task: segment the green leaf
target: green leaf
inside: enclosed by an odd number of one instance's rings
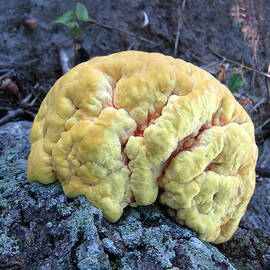
[[[75,21],[70,21],[72,22],[62,23],[65,25],[70,28],[72,33],[74,37],[78,37],[82,32],[82,30],[78,23]]]
[[[229,80],[229,88],[231,92],[235,92],[239,90],[242,86],[243,84],[242,77],[239,73],[235,72],[233,72],[230,77]]]
[[[74,24],[71,28],[73,36],[77,37],[82,33],[82,29],[81,28],[77,22],[74,22]]]
[[[232,26],[236,28],[238,27],[238,22],[234,20],[233,19]]]
[[[74,11],[69,11],[65,13],[59,17],[54,21],[52,23],[54,24],[59,23],[67,25],[67,23],[74,21],[76,17]]]
[[[88,11],[86,7],[82,4],[81,3],[77,3],[75,11],[76,16],[78,20],[83,21],[88,21],[89,17],[88,15]]]
[[[75,21],[71,21],[63,24],[65,25],[72,29],[75,28],[77,23]]]

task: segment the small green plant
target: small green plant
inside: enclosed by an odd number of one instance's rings
[[[232,25],[233,27],[238,28],[239,25],[237,21],[235,20],[233,20]]]
[[[94,20],[90,17],[89,17],[87,8],[82,4],[78,2],[76,6],[75,10],[71,10],[63,14],[54,21],[51,23],[56,24],[62,24],[70,28],[71,29],[73,41],[77,41],[75,40],[82,34],[83,30],[80,25],[79,22],[94,22]]]
[[[235,92],[239,90],[242,86],[243,84],[243,80],[241,74],[240,74],[237,72],[232,72],[229,79],[228,85],[231,92]]]

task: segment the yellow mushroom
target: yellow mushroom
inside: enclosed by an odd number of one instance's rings
[[[168,211],[180,224],[184,224],[197,232],[202,240],[217,243],[226,242],[234,233],[254,191],[255,183],[255,168],[257,157],[257,148],[254,137],[254,127],[248,115],[226,87],[205,71],[189,63],[162,54],[130,51],[92,59],[75,67],[56,82],[43,101],[33,124],[31,132],[31,151],[28,162],[28,178],[30,182],[38,181],[45,184],[52,183],[59,179],[67,196],[72,197],[83,195],[103,212],[105,218],[111,222],[116,222],[121,216],[125,206],[150,205],[159,197],[160,202],[168,206]]]

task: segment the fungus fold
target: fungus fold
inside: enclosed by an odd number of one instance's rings
[[[75,67],[56,82],[42,102],[31,131],[31,150],[28,161],[28,178],[31,184],[34,180],[47,185],[59,179],[66,195],[72,197],[83,195],[94,205],[101,210],[108,221],[115,222],[120,218],[126,206],[148,205],[154,203],[158,197],[160,202],[168,207],[168,213],[181,223],[196,231],[201,239],[214,243],[225,242],[231,238],[244,214],[255,187],[255,167],[258,153],[254,135],[254,127],[248,115],[226,87],[205,71],[187,62],[157,53],[129,51],[92,59]]]

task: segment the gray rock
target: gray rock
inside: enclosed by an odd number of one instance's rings
[[[270,178],[257,177],[256,182],[256,186],[254,194],[248,206],[247,211],[241,221],[238,229],[230,241],[224,244],[218,245],[219,250],[224,254],[232,261],[234,262],[238,269],[252,270],[255,269],[270,269]],[[264,168],[270,168],[270,141],[269,139],[264,142],[262,150],[259,155],[258,165]]]
[[[250,202],[246,213],[241,221],[238,229],[231,240],[218,246],[219,250],[236,265],[238,269],[248,270],[259,269],[270,269],[270,192],[270,178],[258,178],[255,192]]]
[[[262,168],[266,168],[270,169],[270,138],[269,138],[264,141],[263,146],[261,150],[261,152],[259,156],[258,163]]]
[[[27,122],[18,122],[16,123],[8,123],[0,128],[0,149],[1,153],[0,162],[1,173],[0,188],[0,268],[9,269],[131,269],[235,269],[226,257],[220,253],[216,247],[200,241],[193,232],[184,227],[178,225],[165,214],[165,210],[157,203],[147,207],[127,208],[122,218],[116,223],[112,224],[103,219],[102,213],[81,196],[73,200],[66,198],[59,183],[48,185],[42,185],[37,183],[30,185],[26,179],[27,159],[30,148],[29,135],[31,123]]]

